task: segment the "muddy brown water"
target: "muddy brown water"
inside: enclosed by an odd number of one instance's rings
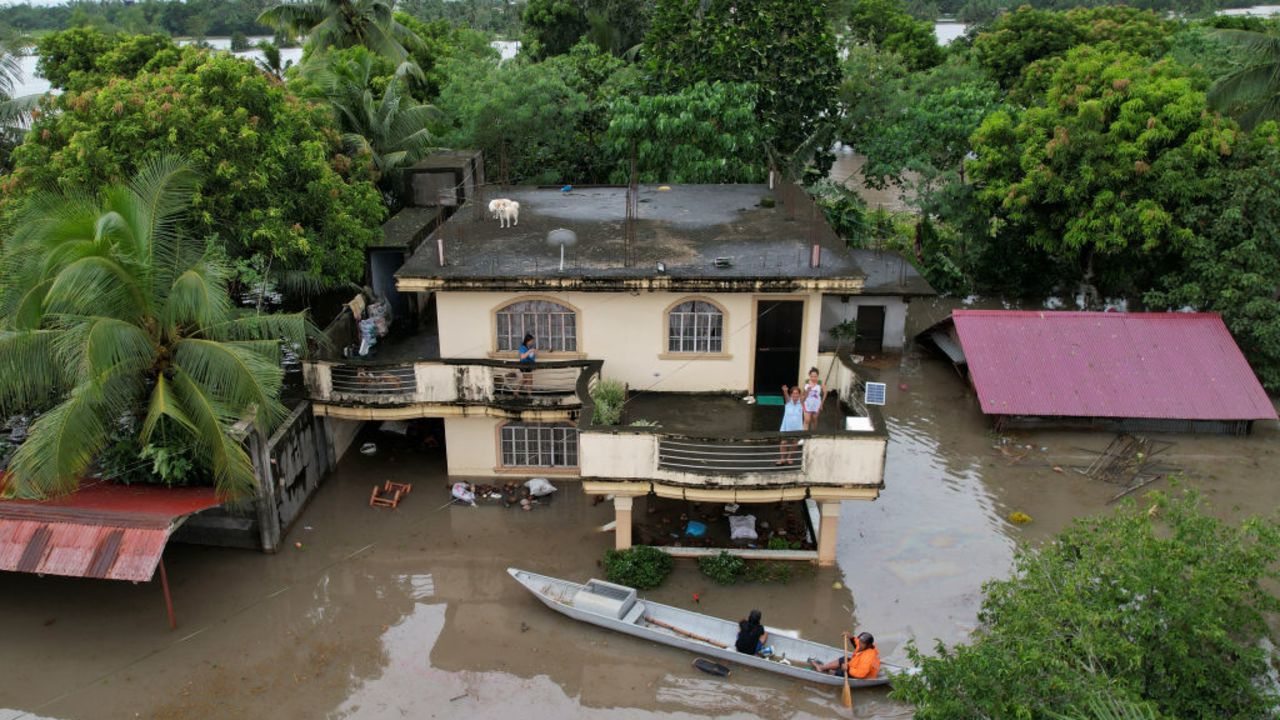
[[[727,680],[701,674],[690,666],[692,655],[573,622],[546,609],[503,572],[510,565],[577,580],[600,574],[597,562],[613,538],[594,529],[613,518],[610,503],[593,505],[574,482],[563,482],[554,501],[529,513],[495,507],[438,509],[445,499],[441,458],[387,451],[371,459],[353,452],[327,480],[278,555],[175,545],[166,555],[180,627],[168,631],[159,586],[0,573],[0,718],[446,718],[847,717],[836,691],[740,668]],[[886,412],[891,428],[885,491],[876,503],[845,502],[840,523],[839,566],[799,576],[784,586],[717,587],[699,575],[692,561],[678,561],[675,574],[650,598],[735,619],[758,607],[768,624],[836,645],[842,628],[872,630],[887,659],[902,660],[906,640],[961,642],[975,625],[982,581],[1006,575],[1016,543],[1042,541],[1076,517],[1104,510],[1116,488],[1052,466],[1084,466],[1113,436],[1082,432],[1040,432],[1015,435],[1012,457],[997,450],[976,402],[949,364],[916,350],[881,372],[890,389]],[[1164,462],[1182,468],[1224,517],[1271,511],[1277,506],[1277,429],[1266,424],[1248,438],[1176,436]],[[414,481],[418,488],[397,511],[368,509],[370,484],[386,479]],[[853,717],[909,718],[912,710],[879,691],[855,692]],[[1015,510],[1031,515],[1033,522],[1018,527],[1004,519]]]

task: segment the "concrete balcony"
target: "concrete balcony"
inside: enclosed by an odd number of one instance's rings
[[[599,364],[586,361],[544,362],[529,373],[523,373],[514,363],[485,359],[451,359],[379,364],[364,362],[318,361],[303,363],[303,373],[308,395],[315,405],[317,414],[350,419],[396,419],[469,415],[479,414],[532,419],[541,417],[562,418],[581,407],[578,391],[580,382],[585,388],[585,374]]]
[[[742,397],[720,394],[642,393],[629,397],[622,422],[614,426],[590,425],[585,407],[580,423],[581,475],[591,484],[622,483],[639,490],[647,485],[659,495],[675,495],[689,499],[741,501],[795,500],[818,496],[828,499],[875,499],[882,486],[887,435],[878,410],[861,406],[862,381],[851,361],[831,357],[832,369],[828,376],[829,393],[814,431],[779,433],[783,407],[746,403]]]
[[[839,514],[844,500],[876,500],[883,486],[887,431],[877,407],[865,408],[860,401],[864,381],[848,354],[823,356],[819,366],[830,388],[815,430],[795,433],[778,432],[783,408],[747,403],[743,398],[727,395],[661,393],[629,397],[620,425],[603,426],[590,423],[595,407],[586,396],[579,423],[580,469],[585,493],[614,496],[616,549],[630,548],[633,536],[633,500],[646,495],[705,503],[725,503],[725,515],[742,511],[741,504],[780,503],[803,500],[810,506],[817,535],[816,563],[834,565]]]

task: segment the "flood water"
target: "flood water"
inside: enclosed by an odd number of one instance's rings
[[[573,622],[546,609],[505,575],[508,565],[579,580],[600,574],[598,561],[613,538],[594,529],[612,518],[611,503],[594,504],[569,480],[551,503],[527,513],[495,507],[439,509],[446,499],[441,458],[384,447],[375,458],[351,453],[323,486],[277,556],[174,544],[165,556],[179,620],[179,630],[168,631],[159,586],[1,573],[0,718],[209,718],[213,717],[452,718],[845,717],[837,690],[789,681],[750,669],[736,669],[729,680],[694,671],[689,654]],[[1019,434],[999,452],[973,397],[948,363],[914,350],[880,371],[889,388],[890,440],[885,491],[877,502],[845,502],[840,520],[839,567],[802,574],[786,585],[720,587],[707,582],[686,559],[663,587],[648,594],[658,601],[733,618],[760,607],[768,624],[835,645],[848,626],[873,631],[887,660],[903,660],[903,643],[962,642],[975,625],[982,581],[1006,575],[1017,543],[1042,541],[1077,516],[1103,511],[1118,488],[1052,467],[1084,466],[1113,436],[1104,433],[1046,432]],[[1164,463],[1181,468],[1226,518],[1276,508],[1277,429],[1269,423],[1247,438],[1176,436]],[[367,508],[370,484],[387,479],[412,480],[416,490],[397,511]],[[860,718],[909,718],[912,709],[890,701],[884,691],[857,691],[853,715]],[[912,304],[912,325],[922,325],[948,309],[938,302]],[[1032,523],[1018,527],[1004,520],[1014,509],[1031,515]]]

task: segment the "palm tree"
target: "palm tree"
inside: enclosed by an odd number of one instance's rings
[[[109,441],[137,420],[140,443],[183,452],[211,477],[221,494],[232,497],[246,496],[255,486],[254,470],[241,441],[249,426],[267,433],[285,414],[280,402],[282,341],[300,349],[312,330],[304,314],[278,315],[239,312],[232,306],[226,287],[227,270],[209,249],[178,234],[179,223],[195,187],[196,176],[181,161],[164,157],[145,166],[129,182],[108,187],[99,196],[48,194],[33,199],[20,216],[0,258],[0,416],[45,408],[10,461],[8,493],[31,498],[72,491]]]
[[[393,210],[398,203],[402,186],[402,169],[411,166],[432,149],[433,141],[428,125],[437,112],[433,106],[418,103],[406,92],[405,76],[421,77],[421,70],[411,62],[401,63],[379,97],[374,86],[378,79],[376,58],[372,54],[362,53],[351,57],[313,62],[304,65],[303,75],[315,89],[315,94],[331,106],[341,131],[344,149],[354,157],[368,157],[373,169],[373,178],[379,185]]]
[[[0,173],[8,169],[8,154],[20,143],[28,125],[31,112],[37,105],[38,96],[30,95],[15,98],[13,94],[22,77],[18,49],[25,43],[22,37],[0,38]]]
[[[1243,128],[1250,129],[1267,120],[1280,119],[1280,37],[1258,32],[1230,29],[1214,31],[1213,36],[1243,52],[1244,63],[1241,68],[1221,78],[1211,87],[1208,96],[1210,106],[1237,118]]]
[[[363,46],[398,63],[402,62],[409,56],[406,48],[419,49],[424,44],[417,35],[394,19],[394,0],[298,0],[294,2],[284,2],[269,8],[258,16],[258,23],[306,35],[316,51]]]
[[[262,71],[278,80],[283,80],[286,72],[293,64],[292,60],[282,61],[281,47],[272,41],[264,40],[258,43],[256,47],[263,56],[255,61]]]

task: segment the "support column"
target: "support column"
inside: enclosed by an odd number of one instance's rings
[[[615,550],[625,550],[630,548],[632,544],[632,519],[633,497],[619,495],[614,497],[615,515]]]
[[[830,566],[835,565],[838,524],[841,507],[841,501],[821,501],[820,506],[820,524],[818,530],[818,566]]]

